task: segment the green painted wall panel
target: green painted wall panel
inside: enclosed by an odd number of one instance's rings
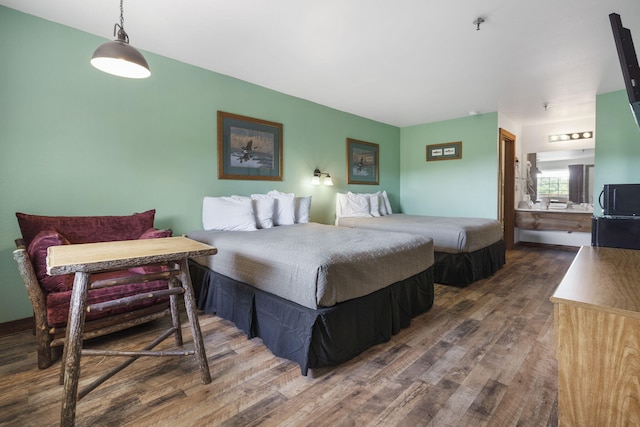
[[[14,212],[54,215],[113,215],[126,214],[157,208],[156,226],[172,228],[177,235],[201,227],[201,200],[204,195],[251,194],[275,189],[313,197],[311,220],[323,223],[334,223],[335,192],[387,189],[396,210],[400,200],[400,132],[398,128],[345,113],[160,56],[144,52],[152,71],[151,79],[129,80],[105,74],[90,66],[89,59],[93,51],[104,39],[0,6],[0,246],[0,285],[4,295],[0,302],[0,323],[30,316],[31,308],[12,256],[13,239],[20,236]],[[284,127],[284,178],[282,182],[217,179],[217,131],[216,114],[219,110],[282,123]],[[346,186],[346,141],[347,137],[378,143],[381,151],[379,186]],[[310,179],[316,166],[332,175],[335,187],[311,186]]]
[[[633,119],[626,91],[616,91],[596,96],[596,131],[594,193],[594,197],[600,194],[604,184],[640,183],[640,130]],[[602,211],[599,205],[594,203],[594,215],[601,215]]]
[[[498,136],[497,113],[486,114],[403,128],[401,132],[401,208],[403,213],[423,215],[497,218],[497,200]],[[462,158],[453,160],[426,161],[426,145],[446,143],[462,140]]]

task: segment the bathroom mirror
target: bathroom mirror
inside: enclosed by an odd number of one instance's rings
[[[527,155],[527,192],[533,201],[539,200],[544,197],[559,203],[588,204],[593,204],[594,198],[593,184],[594,180],[595,148],[531,153]]]

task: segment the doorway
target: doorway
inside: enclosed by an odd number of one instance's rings
[[[499,127],[499,150],[498,203],[498,220],[502,223],[504,240],[507,249],[512,249],[515,245],[515,187],[516,147],[515,149],[516,139],[515,135]]]

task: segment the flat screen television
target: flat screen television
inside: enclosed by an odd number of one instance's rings
[[[609,16],[619,60],[620,62],[624,81],[632,112],[637,125],[640,127],[640,68],[633,43],[631,33],[629,29],[623,27],[620,15],[612,12]]]

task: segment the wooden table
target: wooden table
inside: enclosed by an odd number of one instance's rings
[[[170,356],[195,354],[198,358],[202,383],[206,384],[211,382],[210,374],[198,320],[196,314],[196,305],[188,267],[188,259],[193,257],[213,255],[218,252],[216,248],[184,237],[170,237],[166,238],[56,246],[49,247],[47,259],[47,273],[52,275],[75,273],[62,365],[62,381],[64,385],[61,419],[61,425],[74,426],[76,402],[94,388],[140,356]],[[78,394],[78,383],[80,371],[80,358],[82,353],[87,352],[82,350],[82,340],[85,314],[87,309],[87,293],[90,286],[91,273],[109,270],[123,269],[157,263],[172,263],[175,267],[166,274],[169,282],[168,290],[161,291],[171,295],[172,303],[173,327],[143,351],[127,352],[91,350],[90,354],[129,356],[133,357],[121,366],[88,387],[88,391]],[[175,332],[177,342],[181,343],[180,327],[177,314],[177,305],[173,303],[176,294],[183,294],[185,306],[192,333],[195,351],[191,352],[179,351],[152,352],[152,347]],[[129,283],[138,282],[151,274],[134,276]]]
[[[583,246],[551,299],[554,304],[554,339],[559,372],[558,398],[559,425],[576,426],[601,426],[640,425],[640,251],[636,250]]]

